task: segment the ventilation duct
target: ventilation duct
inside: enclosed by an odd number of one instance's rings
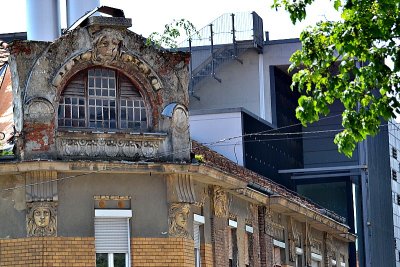
[[[72,24],[89,11],[91,11],[96,8],[100,6],[100,1],[98,0],[83,0],[85,1],[79,0],[67,0],[67,19],[68,29]]]
[[[60,36],[61,32],[60,21],[60,17],[59,0],[27,0],[26,3],[27,25],[27,40],[46,41],[53,41]]]

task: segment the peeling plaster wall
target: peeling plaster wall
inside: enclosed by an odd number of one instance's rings
[[[25,198],[25,177],[21,175],[9,175],[5,176],[0,176],[0,238],[13,238],[26,237],[25,211],[26,207]],[[3,189],[13,188],[16,187],[21,187],[13,190],[5,190]]]
[[[18,133],[17,144],[17,155],[22,159],[45,158],[53,159],[61,157],[57,147],[57,118],[58,102],[63,88],[74,75],[80,71],[90,67],[99,66],[116,69],[124,73],[139,90],[145,101],[148,111],[149,133],[163,133],[167,135],[165,139],[158,147],[157,155],[162,154],[164,159],[173,160],[189,160],[189,141],[188,118],[187,110],[175,117],[175,110],[171,117],[161,116],[163,110],[169,103],[179,103],[185,110],[188,106],[188,67],[189,55],[182,52],[173,53],[150,46],[145,46],[144,38],[123,28],[108,25],[103,27],[93,26],[78,28],[73,31],[62,36],[53,43],[44,42],[18,41],[11,46],[10,62],[13,80],[14,100],[16,129]],[[98,36],[122,36],[118,48],[117,54],[111,59],[99,59],[98,53],[106,53],[98,48]]]

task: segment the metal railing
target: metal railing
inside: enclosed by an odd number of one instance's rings
[[[229,60],[235,60],[240,63],[243,63],[239,57],[242,52],[248,49],[253,48],[262,54],[263,44],[263,22],[256,12],[245,12],[233,14],[224,14],[205,27],[199,30],[198,33],[192,36],[178,45],[179,50],[191,52],[190,71],[190,75],[191,79],[189,87],[189,91],[191,95],[199,99],[194,93],[195,86],[205,77],[212,77],[219,82],[223,82],[216,74],[217,68],[223,63]]]

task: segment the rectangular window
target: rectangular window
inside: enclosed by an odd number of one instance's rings
[[[397,181],[397,172],[396,171],[392,169],[392,179],[396,181]]]
[[[238,265],[238,255],[237,236],[237,222],[232,220],[229,220],[228,239],[229,259],[229,267],[237,267]]]
[[[394,147],[392,147],[392,157],[396,159],[397,159],[397,149]]]
[[[246,267],[250,267],[254,266],[253,251],[253,227],[248,225],[246,225],[245,228],[246,233],[244,238],[245,248],[244,255],[245,265]]]
[[[285,261],[285,251],[286,245],[285,243],[274,239],[273,242],[274,247],[273,250],[273,266],[276,267],[280,267]]]
[[[131,218],[132,214],[131,210],[95,210],[95,237],[96,259],[96,267],[130,267],[130,240],[129,219]]]
[[[201,255],[200,251],[201,247],[201,239],[203,238],[204,224],[205,220],[203,216],[196,214],[194,214],[193,226],[194,234],[193,233],[194,239],[194,249],[195,263],[195,267],[200,267],[201,265]]]
[[[400,205],[400,195],[398,193],[397,196],[397,204]]]

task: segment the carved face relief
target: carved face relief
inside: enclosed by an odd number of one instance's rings
[[[170,205],[169,214],[169,235],[172,237],[181,237],[188,238],[190,237],[189,233],[187,229],[187,221],[190,209],[190,208],[189,204],[185,203],[174,203]]]
[[[57,224],[55,202],[35,202],[28,204],[27,215],[27,233],[28,237],[52,236],[56,236],[57,232]]]
[[[122,39],[123,41],[122,35],[118,32],[114,32],[108,29],[105,29],[96,34],[94,41],[94,46],[92,56],[92,61],[95,63],[108,63],[119,58],[121,52],[120,50],[122,43]]]
[[[216,216],[219,217],[227,217],[228,215],[228,207],[227,209],[228,203],[228,198],[226,193],[221,187],[217,186],[215,187],[214,188],[214,211]]]
[[[44,207],[39,207],[35,209],[33,213],[34,219],[35,224],[40,227],[45,227],[49,225],[50,219],[50,211],[48,208]]]

